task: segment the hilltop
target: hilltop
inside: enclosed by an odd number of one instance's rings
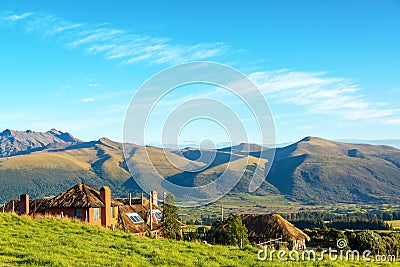
[[[316,137],[307,137],[297,142],[282,148],[277,148],[271,170],[261,187],[252,194],[258,196],[284,197],[288,200],[306,204],[343,203],[400,203],[400,149],[388,146],[382,146],[336,142]],[[57,144],[47,145],[36,151],[21,149],[18,155],[0,158],[0,203],[15,198],[22,193],[28,193],[34,198],[55,195],[82,181],[95,187],[110,186],[115,197],[125,197],[130,192],[140,192],[140,189],[131,175],[124,161],[122,144],[105,138],[89,142],[84,142],[69,138]],[[269,151],[268,147],[251,144],[246,144],[214,150],[209,149],[187,148],[181,150],[165,149],[128,144],[126,148],[126,153],[134,163],[132,170],[134,176],[145,178],[155,174],[147,160],[147,154],[151,159],[158,173],[171,182],[184,186],[200,186],[216,178],[227,168],[232,174],[245,167],[246,170],[242,179],[230,193],[232,197],[243,198],[246,193],[256,166],[263,168],[268,163],[261,152]],[[213,156],[213,161],[209,165],[206,160]],[[206,198],[208,192],[202,192]],[[46,136],[55,134],[47,132]],[[183,166],[188,171],[182,171]],[[42,136],[38,132],[36,136]]]

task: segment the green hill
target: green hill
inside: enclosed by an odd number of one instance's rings
[[[144,237],[138,237],[117,230],[113,232],[102,228],[85,224],[79,221],[72,221],[65,219],[50,218],[32,219],[16,215],[0,213],[0,266],[131,266],[260,266],[308,266],[316,266],[314,262],[289,262],[280,261],[276,258],[272,261],[258,261],[257,256],[258,249],[253,247],[247,247],[242,250],[236,247],[214,245],[210,246],[205,244],[163,239],[152,239]],[[364,262],[354,262],[330,261],[326,260],[318,262],[318,266],[369,266]],[[392,267],[394,263],[390,263]]]
[[[35,220],[29,218],[6,214],[0,214],[0,266],[7,266],[139,266],[244,266],[254,266],[258,264],[256,252],[251,249],[243,250],[233,247],[214,246],[210,247],[204,244],[197,244],[180,241],[171,241],[164,239],[151,239],[143,237],[138,237],[119,231],[112,232],[99,227],[91,226],[80,222],[63,219],[46,218]]]

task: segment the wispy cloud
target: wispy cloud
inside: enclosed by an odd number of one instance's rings
[[[386,119],[388,120],[384,120],[383,123],[383,124],[390,125],[396,125],[400,126],[400,119]]]
[[[118,113],[125,112],[128,107],[128,104],[114,104],[110,106],[109,107],[109,112],[116,113]]]
[[[90,98],[85,98],[81,100],[81,101],[85,103],[93,102],[96,100],[94,98],[88,97]]]
[[[108,23],[98,24],[90,24],[69,21],[51,14],[40,12],[29,12],[20,14],[6,13],[0,14],[0,20],[5,21],[11,25],[18,25],[29,31],[36,33],[47,38],[53,38],[60,42],[70,49],[81,49],[90,54],[98,54],[109,60],[117,60],[124,64],[133,64],[139,62],[153,64],[173,64],[196,60],[204,60],[225,54],[229,48],[226,44],[221,42],[189,44],[181,44],[172,39],[135,33],[114,27]],[[253,72],[249,76],[261,89],[267,98],[274,102],[289,104],[305,107],[309,111],[316,114],[331,114],[347,120],[368,119],[374,119],[388,125],[398,125],[400,120],[397,116],[399,110],[391,108],[387,103],[376,103],[363,95],[361,86],[348,78],[332,77],[327,72],[305,72],[282,69],[269,71]],[[100,84],[90,81],[89,87],[97,88]],[[93,102],[95,98],[84,98],[82,102]],[[171,100],[174,102],[165,104],[176,104],[176,100]]]
[[[98,83],[91,83],[87,85],[90,87],[95,88],[101,85]]]
[[[308,130],[314,128],[310,125],[304,125],[296,127],[296,129],[301,131],[302,130]]]
[[[32,14],[33,13],[27,12],[29,13],[24,13],[20,15],[15,14],[11,15],[4,16],[3,19],[3,20],[12,21],[16,21],[26,18]]]
[[[63,90],[67,89],[71,87],[69,84],[64,84],[66,85],[63,85],[59,88],[62,90]]]
[[[21,15],[11,14],[0,15],[1,19],[10,21],[14,23],[22,24],[27,31],[35,32],[46,37],[53,37],[62,42],[68,47],[74,49],[84,49],[87,53],[94,54],[102,54],[106,59],[113,60],[118,60],[125,64],[130,64],[138,62],[146,62],[152,64],[173,64],[196,60],[202,60],[211,58],[225,53],[228,47],[226,44],[220,42],[212,43],[186,44],[180,44],[175,41],[170,39],[130,32],[125,30],[114,28],[109,23],[97,24],[88,24],[72,22],[47,13],[35,12],[33,13],[25,13]]]
[[[317,114],[332,114],[338,116],[343,119],[355,120],[356,119],[384,119],[395,114],[399,110],[387,108],[384,108],[387,103],[376,103],[367,99],[362,93],[362,88],[357,84],[347,78],[330,77],[324,72],[300,72],[283,69],[279,70],[252,73],[249,76],[259,87],[268,99],[278,103],[291,104],[304,107],[311,112]]]

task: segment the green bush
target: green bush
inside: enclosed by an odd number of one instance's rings
[[[379,234],[372,231],[360,231],[362,232],[357,232],[351,233],[348,237],[349,241],[349,245],[351,249],[355,249],[359,251],[363,251],[368,250],[372,251],[373,254],[376,254],[381,253],[386,251],[386,245],[384,241],[380,235]]]
[[[247,233],[248,231],[244,224],[243,226],[241,215],[232,215],[225,223],[218,221],[213,225],[211,231],[210,231],[213,238],[214,243],[218,244],[231,245],[245,246],[249,244],[248,235]]]

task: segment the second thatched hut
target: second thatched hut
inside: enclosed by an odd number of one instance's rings
[[[243,224],[245,225],[248,230],[249,241],[259,243],[267,243],[273,240],[278,240],[284,242],[294,242],[294,249],[299,250],[304,250],[306,247],[306,241],[310,241],[310,237],[303,232],[292,224],[283,218],[278,214],[243,214],[242,217]]]

